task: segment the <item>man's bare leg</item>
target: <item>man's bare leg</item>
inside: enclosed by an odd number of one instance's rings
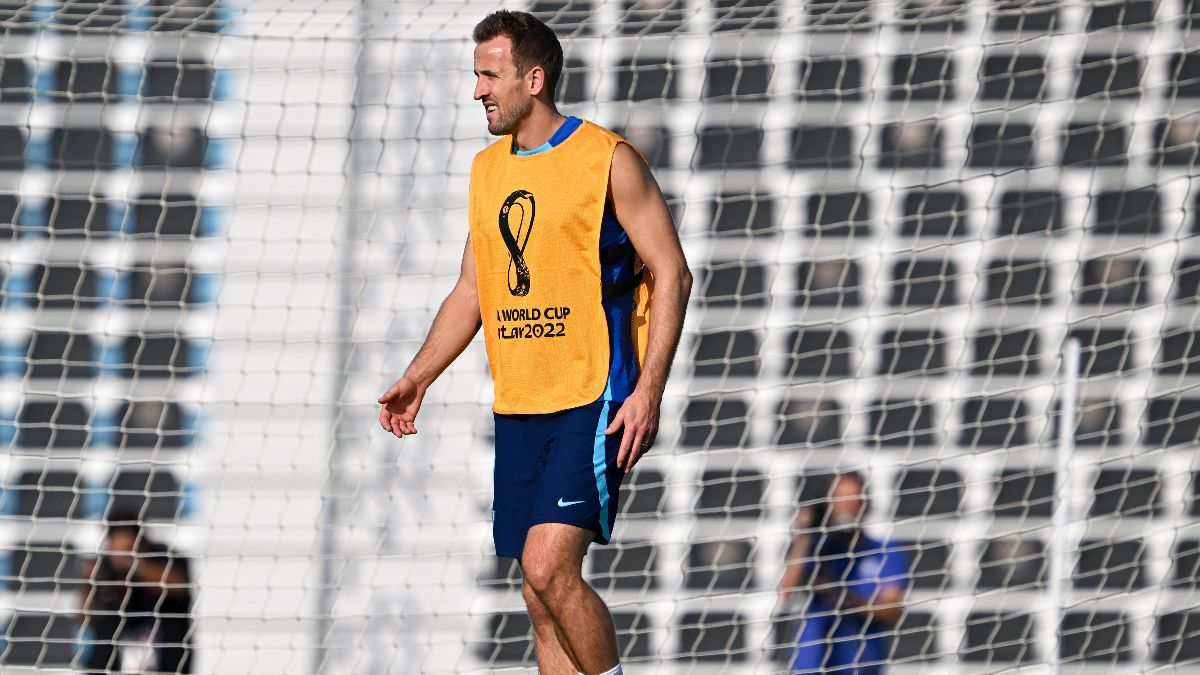
[[[542,523],[531,528],[526,539],[521,561],[525,584],[540,605],[529,604],[536,635],[538,618],[533,613],[544,609],[561,643],[561,651],[571,665],[584,675],[596,675],[613,669],[618,663],[615,631],[611,615],[601,599],[582,577],[583,557],[594,536],[592,532],[575,526],[557,523]],[[539,638],[539,652],[543,641]]]
[[[548,610],[542,603],[528,583],[523,583],[523,594],[533,626],[537,655],[538,671],[544,675],[576,675],[580,670],[575,658],[567,650],[567,643],[560,634]]]

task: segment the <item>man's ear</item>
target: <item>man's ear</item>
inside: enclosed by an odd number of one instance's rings
[[[534,96],[538,96],[545,88],[545,70],[540,66],[532,66],[526,76],[529,93]]]

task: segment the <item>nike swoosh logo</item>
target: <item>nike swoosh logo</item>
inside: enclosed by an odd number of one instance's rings
[[[576,501],[564,502],[562,498],[560,497],[557,503],[559,507],[565,507],[582,503],[587,500],[580,500]]]

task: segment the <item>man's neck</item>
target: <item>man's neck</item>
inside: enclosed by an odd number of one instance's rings
[[[566,118],[555,109],[548,107],[535,106],[534,110],[523,122],[520,127],[513,135],[514,143],[517,150],[525,151],[537,148],[547,142],[564,122]]]

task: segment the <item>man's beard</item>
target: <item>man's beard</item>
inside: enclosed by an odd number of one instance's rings
[[[532,100],[526,100],[522,107],[503,110],[495,121],[489,121],[488,128],[490,134],[498,136],[510,134],[518,123],[527,116],[532,108]]]

